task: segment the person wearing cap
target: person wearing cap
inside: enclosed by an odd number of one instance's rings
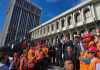
[[[72,39],[71,41],[68,35],[64,34],[62,38],[62,42],[63,52],[63,62],[66,57],[68,53],[67,49],[69,48],[73,49],[74,47]]]
[[[74,48],[73,41],[69,39],[70,38],[66,35],[64,35],[63,40],[62,47],[63,45],[64,53],[66,53],[67,46],[68,47]]]
[[[84,49],[81,37],[78,33],[77,35],[74,35],[74,44],[78,49],[81,53],[82,52],[86,50]]]
[[[83,38],[83,42],[85,43],[85,46],[84,46],[86,50],[88,50],[92,48],[96,49],[96,45],[94,41],[94,36],[89,32],[85,32],[82,38]]]
[[[75,34],[77,35],[74,35],[74,49],[75,59],[74,63],[75,61],[75,68],[78,70],[80,69],[80,61],[79,60],[80,52],[85,50],[84,49],[81,39],[81,36],[79,34]]]
[[[72,39],[71,41],[68,35],[64,35],[62,38],[62,43],[65,50],[68,46],[69,46],[73,48],[73,44]]]
[[[62,44],[59,38],[58,37],[56,38],[55,47],[56,59],[56,65],[58,66],[62,66],[63,65],[62,62],[63,62],[62,55],[63,50],[62,45]]]

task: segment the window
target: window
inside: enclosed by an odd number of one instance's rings
[[[51,31],[55,30],[54,29],[53,24],[51,24]]]
[[[91,14],[90,15],[90,10],[88,8],[84,10],[84,13],[85,19],[90,18]]]
[[[68,26],[71,25],[71,16],[69,16],[68,19]]]
[[[76,23],[81,21],[80,13],[76,13],[75,16],[75,21]]]
[[[33,32],[33,36],[35,39],[35,32]]]
[[[43,28],[42,26],[41,32],[43,35]]]
[[[38,29],[38,35],[40,35],[40,29]]]
[[[45,35],[45,26],[43,29]]]
[[[38,28],[37,33],[39,36],[39,30]]]
[[[42,35],[42,29],[40,29],[40,35]]]
[[[63,19],[61,19],[61,27],[64,27],[64,24],[65,20]]]
[[[59,22],[56,22],[56,29],[59,29]]]
[[[49,32],[49,24],[47,27],[47,32]]]

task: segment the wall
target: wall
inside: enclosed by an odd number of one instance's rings
[[[96,3],[94,7],[95,11],[97,21],[98,20],[100,20],[100,2],[98,3]]]

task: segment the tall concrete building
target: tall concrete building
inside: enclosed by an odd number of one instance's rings
[[[21,39],[25,38],[25,37],[30,29],[31,29],[39,25],[39,21],[41,12],[41,9],[37,6],[32,4],[31,1],[32,0],[10,0],[9,7],[7,12],[5,21],[4,26],[2,40],[2,46],[6,45],[8,46],[12,44],[14,44],[18,42],[20,42]]]

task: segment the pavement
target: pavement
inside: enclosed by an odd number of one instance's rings
[[[53,67],[49,67],[48,70],[64,70],[64,68],[63,67],[55,66],[51,66]]]

